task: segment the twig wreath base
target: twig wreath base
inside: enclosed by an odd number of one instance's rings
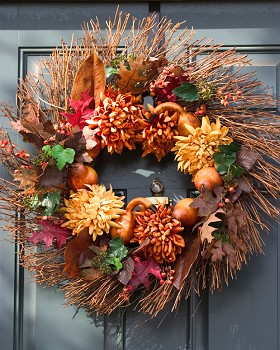
[[[269,231],[262,214],[274,220],[278,220],[278,208],[267,198],[278,198],[280,185],[279,172],[279,116],[271,111],[277,106],[277,102],[254,77],[254,73],[243,73],[242,69],[251,63],[246,57],[236,53],[234,49],[226,50],[207,39],[195,39],[195,32],[164,18],[158,23],[155,15],[138,20],[118,11],[113,20],[108,20],[106,31],[101,30],[98,20],[85,25],[82,39],[74,40],[68,45],[64,42],[46,59],[41,59],[38,64],[38,74],[30,74],[19,83],[17,97],[19,104],[16,110],[7,104],[2,104],[2,113],[10,120],[12,128],[22,135],[23,141],[34,146],[34,153],[16,145],[4,129],[0,130],[1,161],[11,175],[10,180],[1,179],[1,215],[12,237],[19,243],[22,265],[32,273],[35,281],[46,286],[57,286],[65,292],[66,302],[99,314],[110,313],[116,308],[134,304],[137,310],[155,316],[172,300],[173,310],[177,308],[181,299],[188,297],[192,289],[199,293],[206,287],[213,291],[228,283],[247,262],[250,255],[262,252],[262,239],[259,231]],[[190,176],[200,194],[196,199],[184,198],[174,206],[160,202],[153,204],[146,198],[136,197],[124,208],[124,199],[100,183],[94,167],[101,151],[120,154],[126,149],[132,151],[142,146],[143,157],[152,154],[158,162],[172,151],[179,170]],[[146,95],[154,103],[143,106]]]

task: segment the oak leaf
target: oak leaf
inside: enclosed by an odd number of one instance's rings
[[[247,212],[239,205],[241,204],[234,204],[230,203],[225,206],[226,217],[227,219],[227,224],[229,232],[234,232],[232,233],[237,234],[239,230],[243,230],[247,225]]]
[[[59,249],[65,244],[67,239],[71,233],[70,229],[63,228],[58,225],[55,224],[48,220],[41,220],[40,223],[41,227],[42,225],[42,230],[38,231],[33,231],[32,236],[27,240],[36,244],[39,242],[44,242],[46,245],[46,249],[47,249],[52,245],[54,237],[56,239],[57,245],[57,249]]]
[[[24,189],[27,191],[34,189],[38,179],[38,175],[37,170],[34,166],[30,169],[26,168],[22,168],[20,172],[14,175],[14,181],[20,181],[19,188]]]
[[[223,251],[224,251],[228,258],[228,263],[230,268],[234,270],[236,269],[237,265],[237,256],[236,251],[232,245],[228,243],[224,243],[223,247]]]
[[[213,195],[212,191],[206,188],[207,187],[202,187],[202,190],[200,196],[196,198],[195,197],[193,201],[190,205],[190,207],[198,208],[199,209],[198,214],[200,217],[206,216],[206,217],[215,212],[218,208],[219,204],[221,200],[221,196],[224,190],[223,187],[216,186],[214,189],[214,194],[216,195]]]
[[[217,230],[217,228],[212,226],[211,225],[211,224],[222,221],[223,220],[217,217],[216,218],[216,214],[222,213],[223,215],[224,211],[222,209],[218,209],[217,211],[211,214],[201,227],[200,234],[201,238],[201,242],[204,242],[204,240],[207,240],[208,244],[212,242],[214,238],[212,234],[213,234],[213,232]]]
[[[225,256],[225,252],[223,250],[223,244],[222,240],[218,240],[214,245],[212,249],[211,250],[212,255],[211,258],[212,262],[222,261],[223,257]]]
[[[130,280],[128,285],[134,288],[138,287],[140,284],[144,284],[147,290],[148,288],[149,290],[150,283],[149,278],[149,274],[153,274],[156,278],[161,279],[161,268],[159,264],[153,259],[151,258],[146,259],[148,260],[144,260],[136,263],[134,267],[134,271],[135,273]]]
[[[118,86],[123,94],[124,93],[130,92],[137,95],[143,92],[147,88],[147,84],[150,80],[155,74],[152,68],[156,65],[154,63],[150,63],[145,61],[143,56],[139,56],[135,59],[131,58],[128,58],[129,68],[124,62],[120,62],[120,69],[118,75],[120,76],[117,78]]]
[[[44,144],[44,140],[49,139],[54,132],[53,126],[51,121],[47,121],[43,124],[40,120],[37,112],[31,104],[27,104],[22,108],[22,112],[20,116],[20,119],[15,122],[13,121],[10,123],[13,128],[20,133],[23,137],[24,142],[27,142],[32,144],[40,150]]]

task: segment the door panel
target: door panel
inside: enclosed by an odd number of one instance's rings
[[[13,334],[14,299],[11,292],[14,288],[14,246],[1,241],[0,268],[0,337],[1,349],[8,350],[13,348],[13,335],[17,335],[14,350],[74,350],[78,349],[111,350],[185,349],[196,350],[264,350],[276,350],[279,345],[278,324],[279,315],[279,243],[278,239],[279,225],[274,225],[269,236],[264,236],[266,256],[252,257],[248,267],[244,266],[236,281],[230,281],[230,288],[225,287],[223,293],[215,292],[212,296],[205,290],[200,298],[194,295],[187,301],[182,301],[177,312],[170,313],[165,309],[156,319],[150,320],[148,315],[143,315],[130,308],[124,313],[122,309],[106,317],[86,317],[84,309],[77,312],[74,307],[64,308],[64,294],[53,288],[46,289],[31,283],[25,270],[23,284],[16,284],[16,305],[23,307],[16,310],[16,326]],[[25,4],[2,6],[0,13],[1,24],[0,41],[0,62],[8,62],[0,67],[0,99],[14,101],[17,75],[23,76],[30,69],[36,72],[36,62],[39,56],[59,44],[62,38],[69,42],[73,32],[81,35],[80,24],[96,16],[102,21],[115,13],[116,4],[89,3]],[[192,4],[185,2],[162,2],[161,13],[176,22],[187,19],[187,26],[197,29],[198,37],[214,38],[214,42],[225,42],[229,47],[236,46],[240,53],[249,53],[253,63],[249,69],[257,72],[257,76],[273,94],[279,96],[280,28],[279,22],[280,6],[272,3],[232,4]],[[189,178],[178,171],[172,154],[158,164],[153,157],[141,158],[141,149],[136,152],[126,152],[120,157],[103,155],[96,167],[101,181],[107,186],[112,183],[113,189],[126,191],[127,200],[139,196],[151,196],[150,185],[155,176],[162,180],[165,188],[165,194],[175,201],[189,194],[193,188]],[[123,3],[121,9],[141,17],[146,16],[150,10],[147,2]],[[16,275],[16,282],[20,282],[21,276]],[[16,273],[21,274],[21,270],[15,268]]]

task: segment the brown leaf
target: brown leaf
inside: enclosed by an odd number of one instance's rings
[[[30,123],[34,125],[39,125],[40,123],[40,121],[38,115],[35,110],[32,106],[31,104],[28,104],[24,106],[23,105],[20,119],[23,121]]]
[[[44,140],[49,138],[53,135],[54,131],[53,126],[51,120],[44,123],[41,123],[37,113],[33,107],[29,104],[24,106],[22,110],[22,115],[21,113],[20,119],[15,122],[13,121],[11,122],[11,126],[20,133],[23,137],[24,141],[32,144],[40,150],[44,144]]]
[[[56,165],[49,165],[45,168],[44,172],[39,178],[38,185],[44,187],[56,187],[61,185],[65,183],[65,179],[67,175],[66,170],[65,168],[60,171],[58,169]]]
[[[249,171],[250,171],[253,166],[257,160],[259,156],[257,152],[256,151],[245,147],[246,146],[241,146],[241,148],[237,153],[236,163],[241,166],[244,170]]]
[[[221,196],[224,190],[223,187],[218,187],[217,185],[214,189],[215,197],[212,192],[212,191],[206,188],[207,187],[202,187],[202,190],[200,196],[194,199],[192,204],[191,202],[190,207],[198,208],[199,209],[198,214],[200,217],[206,216],[206,217],[213,213],[217,210],[219,203],[221,200]]]
[[[237,187],[234,193],[230,193],[229,198],[231,202],[236,202],[243,192],[250,193],[253,186],[252,181],[250,176],[243,175],[243,176],[239,178],[236,180],[237,184]]]
[[[243,240],[240,238],[235,234],[231,234],[230,236],[230,240],[237,248],[238,249],[243,252],[246,252],[247,250],[246,246]]]
[[[232,245],[228,243],[224,243],[223,247],[223,251],[224,251],[228,258],[228,262],[231,269],[236,269],[237,265],[237,258],[236,251]]]
[[[209,217],[203,224],[201,227],[200,233],[201,237],[201,242],[204,242],[204,240],[207,240],[208,243],[211,243],[214,238],[212,235],[213,232],[217,230],[217,228],[210,226],[213,223],[222,221],[220,218],[216,217],[216,214],[220,213],[224,213],[225,212],[221,209],[219,209],[214,213],[212,213]]]
[[[93,71],[94,91],[94,99],[96,108],[99,104],[100,100],[100,93],[104,91],[106,83],[106,75],[105,66],[103,62],[100,59],[95,51],[94,50],[93,56],[94,54],[93,67]]]
[[[234,232],[232,233],[237,234],[239,230],[243,230],[247,225],[247,212],[238,204],[234,204],[230,203],[226,205],[225,209],[227,221],[227,224],[229,232]]]
[[[74,80],[73,85],[71,96],[72,99],[77,101],[81,99],[81,93],[89,89],[89,95],[94,97],[95,106],[98,106],[100,99],[100,93],[105,90],[106,79],[105,66],[98,56],[98,54],[94,51],[87,59],[83,61],[76,75]]]
[[[197,234],[193,233],[192,234],[188,234],[184,237],[185,241],[185,247],[179,257],[177,257],[174,268],[175,272],[173,285],[176,289],[180,290],[182,287],[185,280],[188,276],[194,263],[198,257],[201,244],[201,242]]]
[[[14,181],[18,181],[20,182],[19,187],[20,188],[28,189],[29,190],[32,188],[34,188],[36,184],[38,179],[38,175],[37,171],[35,167],[31,168],[33,169],[27,169],[23,168],[19,173],[14,175]]]
[[[23,132],[26,133],[30,133],[30,131],[23,126],[21,120],[17,120],[16,122],[12,121],[11,120],[10,124],[14,130],[15,130],[21,133]]]
[[[75,278],[79,277],[80,270],[78,266],[79,266],[79,262],[80,254],[88,248],[92,243],[92,237],[93,236],[89,235],[88,228],[86,228],[81,231],[73,240],[68,243],[65,249],[64,256],[65,264],[64,268],[62,272],[66,275],[71,278]]]
[[[222,240],[218,240],[220,241],[215,242],[214,246],[211,250],[212,255],[211,258],[212,262],[222,261],[223,257],[224,255],[225,257],[225,252],[223,251],[223,247]]]
[[[86,268],[81,271],[80,276],[86,281],[94,281],[100,277],[102,276],[102,272],[98,269],[92,268]]]
[[[72,99],[77,101],[81,99],[81,93],[87,91],[85,90],[89,90],[89,95],[93,96],[94,92],[93,77],[93,66],[94,56],[92,53],[88,58],[83,61],[74,79],[71,96]]]
[[[121,270],[117,276],[117,278],[123,285],[127,285],[131,278],[133,273],[135,264],[133,259],[130,257],[129,256],[125,262],[124,262],[122,270]]]
[[[35,124],[22,120],[22,126],[26,129],[31,133],[37,135],[43,139],[43,140],[48,139],[51,137],[51,134],[50,134],[45,130],[43,125],[41,124]]]
[[[75,158],[79,157],[81,155],[86,152],[86,141],[82,131],[77,131],[79,132],[73,133],[69,136],[67,138],[64,143],[64,147],[67,148],[71,148],[75,150]]]
[[[129,68],[121,61],[120,64],[119,76],[117,79],[118,83],[118,87],[119,87],[122,93],[130,92],[137,95],[143,92],[146,88],[146,84],[150,79],[151,76],[153,76],[154,69],[152,69],[154,63],[149,64],[145,62],[143,56],[138,56],[136,59],[128,58]]]

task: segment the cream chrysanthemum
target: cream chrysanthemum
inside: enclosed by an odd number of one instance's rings
[[[213,154],[218,151],[218,146],[221,144],[230,144],[233,140],[227,136],[228,132],[228,128],[225,126],[221,127],[219,117],[216,121],[216,123],[210,123],[208,116],[202,118],[202,122],[201,126],[195,129],[191,126],[186,124],[185,125],[190,134],[187,137],[183,136],[175,136],[176,144],[171,150],[177,154],[175,158],[178,162],[178,169],[186,173],[194,175],[201,168],[214,166]]]
[[[65,200],[65,205],[64,209],[66,213],[63,215],[69,220],[62,224],[62,226],[71,229],[73,234],[77,234],[82,230],[87,227],[89,228],[89,232],[92,236],[93,241],[95,241],[98,235],[109,232],[111,226],[118,226],[113,220],[117,219],[121,214],[125,213],[125,210],[121,209],[124,205],[123,198],[115,195],[111,188],[107,192],[104,185],[98,184],[100,185],[87,185],[88,189],[80,189],[76,192],[72,192],[69,200]]]

